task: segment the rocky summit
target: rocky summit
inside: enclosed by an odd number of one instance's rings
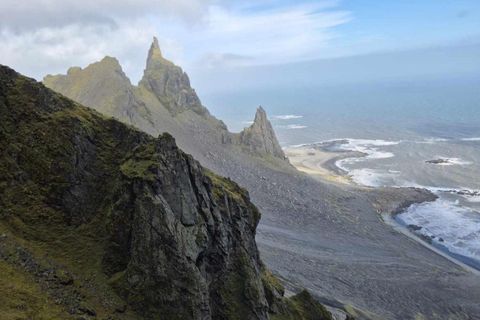
[[[201,103],[195,91],[190,85],[190,81],[188,76],[182,69],[171,62],[163,58],[157,39],[155,37],[148,53],[147,63],[143,78],[138,85],[154,93],[159,100],[163,102],[170,112],[174,114],[185,111],[185,109],[191,110],[200,115],[209,115],[208,111]]]
[[[215,147],[209,148],[206,144],[221,144],[224,149],[237,149],[258,157],[270,157],[286,160],[264,110],[260,108],[255,117],[254,125],[241,133],[230,133],[223,122],[212,116],[202,104],[195,91],[191,86],[188,75],[178,66],[163,57],[157,39],[154,38],[148,53],[144,74],[138,86],[132,85],[116,59],[107,57],[82,69],[78,67],[70,68],[66,75],[47,75],[42,82],[48,87],[80,103],[95,109],[103,114],[114,117],[153,135],[168,132],[175,136],[180,147],[201,158],[207,154],[218,153]],[[205,152],[202,156],[196,152],[200,144]]]
[[[173,137],[167,134],[155,138],[110,118],[105,117],[62,96],[4,66],[0,66],[0,271],[0,291],[0,309],[1,319],[262,319],[330,319],[330,314],[305,291],[287,300],[283,295],[283,289],[279,282],[261,263],[254,236],[261,214],[250,201],[248,193],[231,180],[220,177],[202,167],[198,162],[178,148]]]
[[[239,140],[243,145],[248,146],[253,153],[269,155],[272,155],[278,158],[285,158],[285,154],[279,144],[271,124],[267,117],[265,110],[260,106],[257,110],[253,124],[249,127],[244,129],[239,135]]]

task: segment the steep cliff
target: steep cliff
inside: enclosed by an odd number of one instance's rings
[[[282,297],[282,288],[261,264],[255,241],[255,232],[260,216],[246,192],[230,180],[218,176],[204,169],[190,156],[178,149],[172,136],[167,134],[154,138],[75,103],[6,67],[0,66],[0,266],[2,273],[0,281],[0,313],[8,319],[28,318],[49,319],[268,319],[270,315],[278,319],[330,319],[329,314],[307,294],[303,293],[289,300]]]
[[[154,93],[161,102],[174,114],[180,113],[188,109],[193,111],[200,115],[209,115],[208,110],[202,106],[200,101],[194,89],[191,87],[189,77],[182,69],[163,57],[157,40],[155,37],[148,53],[146,66],[143,77],[138,85]]]
[[[240,143],[248,148],[252,153],[263,155],[272,155],[279,158],[285,158],[285,154],[279,144],[272,126],[267,117],[265,110],[260,106],[257,110],[253,124],[249,127],[244,129],[238,136]]]

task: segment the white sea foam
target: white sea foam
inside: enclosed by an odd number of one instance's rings
[[[427,138],[423,140],[419,141],[415,141],[416,143],[433,144],[440,142],[445,142],[449,141],[448,139],[444,138],[440,138],[430,137],[432,138]]]
[[[480,137],[473,137],[469,138],[463,138],[460,140],[465,141],[480,141]]]
[[[281,120],[285,120],[298,119],[303,118],[303,116],[302,115],[298,115],[288,114],[286,115],[277,115],[272,117],[275,119]]]
[[[395,180],[399,173],[395,171],[385,171],[366,168],[361,169],[356,169],[349,171],[349,175],[356,184],[372,187],[377,187],[391,185]]]
[[[412,225],[421,226],[422,228],[416,232],[429,237],[437,244],[445,246],[451,252],[472,258],[480,261],[480,213],[473,210],[458,205],[458,202],[441,199],[434,202],[413,205],[403,213],[397,216],[397,219],[408,225]]]
[[[284,127],[287,129],[303,129],[308,127],[304,125],[290,124],[292,125],[288,125]]]

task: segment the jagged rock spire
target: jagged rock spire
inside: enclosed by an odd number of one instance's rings
[[[240,143],[248,147],[253,153],[263,155],[271,155],[285,160],[285,155],[276,137],[275,133],[264,109],[260,106],[258,106],[253,124],[249,127],[244,129],[240,134]]]
[[[199,114],[204,115],[209,115],[208,110],[202,106],[200,101],[194,89],[190,85],[190,81],[188,76],[182,69],[163,57],[159,46],[158,39],[154,37],[148,54],[146,68],[142,79],[138,85],[143,87],[155,94],[161,103],[165,105],[173,115],[175,115],[189,109],[194,111]]]
[[[149,50],[147,59],[146,70],[150,69],[151,68],[155,68],[155,65],[160,63],[172,65],[174,64],[169,61],[165,59],[164,60],[159,44],[157,37],[153,37],[153,40]]]

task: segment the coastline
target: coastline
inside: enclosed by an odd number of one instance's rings
[[[308,174],[314,178],[321,181],[325,181],[348,185],[356,185],[345,170],[339,168],[336,164],[337,161],[349,158],[362,156],[360,152],[350,152],[330,151],[325,148],[320,147],[301,146],[297,147],[288,147],[283,149],[290,162],[297,170]]]
[[[445,249],[438,248],[424,240],[416,234],[410,231],[407,227],[396,221],[395,216],[400,213],[382,213],[382,220],[388,225],[398,232],[417,242],[439,255],[461,267],[465,270],[472,273],[476,275],[480,275],[480,270],[462,261],[462,257],[458,255],[454,256],[454,254]]]
[[[373,189],[358,184],[353,181],[346,171],[338,167],[336,163],[341,160],[349,158],[362,157],[363,153],[352,151],[330,151],[327,146],[315,145],[305,145],[301,146],[284,148],[285,153],[294,167],[310,176],[323,182],[332,183],[359,188]],[[444,247],[436,246],[420,236],[401,223],[395,217],[403,212],[413,205],[431,201],[435,201],[438,197],[430,191],[422,189],[417,189],[427,193],[429,195],[417,197],[415,196],[405,197],[400,202],[392,201],[392,199],[384,199],[381,190],[386,188],[372,188],[379,193],[370,199],[377,206],[383,222],[398,232],[459,266],[463,269],[476,275],[480,275],[480,264],[476,261],[466,257],[453,253]],[[399,190],[411,190],[416,188],[404,187],[406,188],[393,188]]]

